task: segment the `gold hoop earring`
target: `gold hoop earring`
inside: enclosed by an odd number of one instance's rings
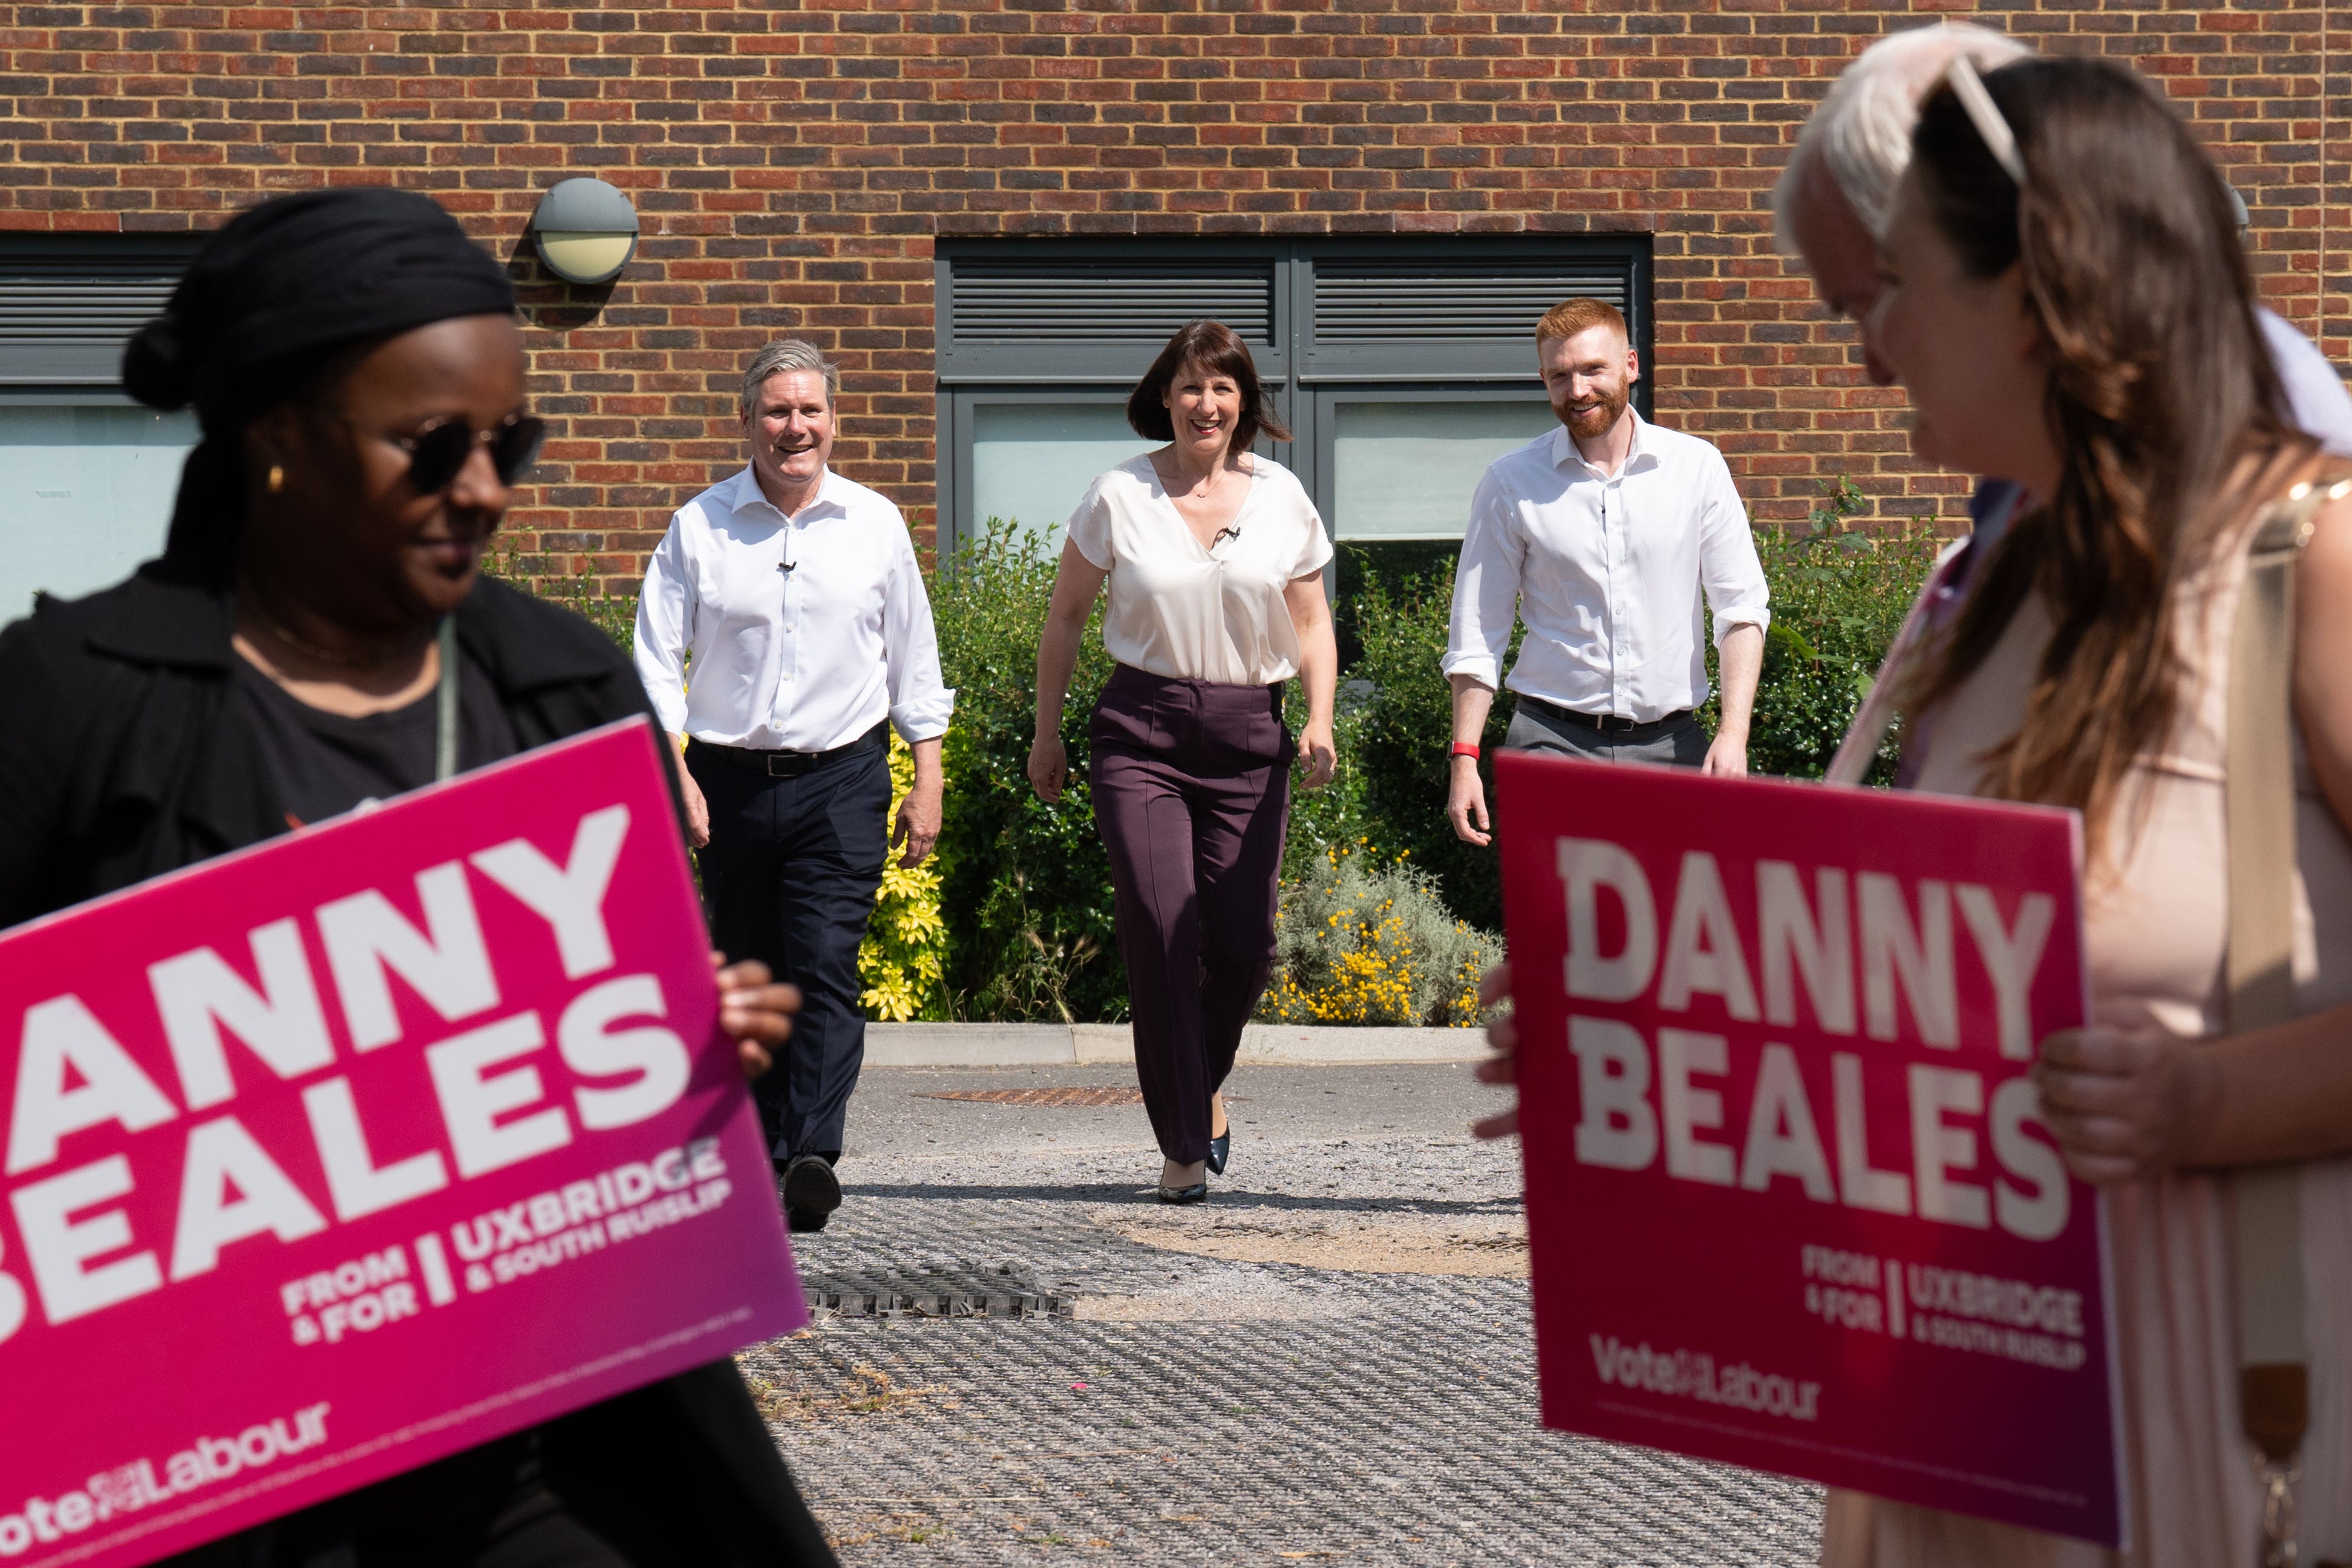
[[[284,471],[281,466],[274,464],[268,469],[267,479],[267,487],[269,492],[276,493],[282,492],[284,486]]]

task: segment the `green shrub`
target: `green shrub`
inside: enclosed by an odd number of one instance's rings
[[[1385,852],[1404,852],[1453,912],[1475,928],[1498,929],[1501,923],[1499,872],[1494,850],[1457,839],[1444,816],[1450,773],[1452,689],[1440,666],[1446,644],[1454,571],[1450,559],[1432,569],[1409,556],[1400,568],[1382,561],[1383,550],[1359,552],[1342,583],[1353,582],[1339,604],[1343,631],[1357,651],[1346,672],[1350,680],[1365,682],[1352,753],[1342,760],[1360,773],[1366,835]],[[1479,765],[1492,802],[1492,755],[1507,727],[1512,704],[1507,694],[1490,710]],[[1509,657],[1516,658],[1518,635],[1515,632]]]
[[[1821,778],[1869,689],[1878,668],[1943,541],[1923,531],[1873,534],[1848,525],[1868,502],[1850,479],[1843,478],[1825,488],[1822,504],[1811,510],[1802,530],[1759,529],[1756,541],[1771,594],[1772,620],[1750,732],[1749,764],[1753,772],[1806,778]],[[1898,752],[1896,733],[1889,732],[1868,775],[1870,783],[1891,783]],[[1702,715],[1711,727],[1717,717],[1713,700]]]
[[[980,535],[943,561],[929,590],[943,667],[957,692],[956,712],[942,750],[947,787],[939,854],[948,942],[944,980],[954,1016],[979,1019],[1088,1021],[1117,1019],[1127,1009],[1125,979],[1113,936],[1111,887],[1107,856],[1095,831],[1088,784],[1087,718],[1113,666],[1099,636],[1099,603],[1087,626],[1063,721],[1071,777],[1059,804],[1047,805],[1031,789],[1024,772],[1034,724],[1034,663],[1055,572],[1055,559],[1036,552],[1018,524],[992,519]]]
[[[1473,929],[1448,910],[1428,875],[1410,866],[1406,857],[1387,858],[1367,845],[1330,848],[1312,858],[1302,877],[1285,879],[1277,916],[1276,963],[1272,981],[1257,1012],[1259,1019],[1275,1023],[1468,1026],[1482,1020],[1475,991],[1485,969],[1503,956],[1503,943],[1493,932]]]

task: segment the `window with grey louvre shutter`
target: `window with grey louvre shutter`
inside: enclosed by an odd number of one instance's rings
[[[203,236],[13,234],[0,237],[0,387],[100,390],[118,385],[122,347],[138,329],[161,311]]]
[[[1513,375],[1531,373],[1534,325],[1553,305],[1579,296],[1603,300],[1626,314],[1637,345],[1643,342],[1643,311],[1635,299],[1633,256],[1622,251],[1580,261],[1575,258],[1509,259],[1495,256],[1379,258],[1355,254],[1314,258],[1300,374],[1303,379],[1387,379],[1415,375],[1465,376]]]

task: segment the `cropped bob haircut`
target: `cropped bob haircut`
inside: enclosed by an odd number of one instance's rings
[[[1288,442],[1293,434],[1267,410],[1252,356],[1246,345],[1229,329],[1214,320],[1198,320],[1186,324],[1172,336],[1129,398],[1126,413],[1130,426],[1147,440],[1173,441],[1173,421],[1165,404],[1171,385],[1189,364],[1233,379],[1241,390],[1241,407],[1228,452],[1248,452],[1261,435],[1274,441]]]

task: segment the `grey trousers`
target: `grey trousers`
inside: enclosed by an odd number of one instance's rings
[[[1696,767],[1704,763],[1710,740],[1695,717],[1687,715],[1675,721],[1607,732],[1573,724],[1524,700],[1517,705],[1504,742],[1505,747],[1610,762],[1640,762]]]

